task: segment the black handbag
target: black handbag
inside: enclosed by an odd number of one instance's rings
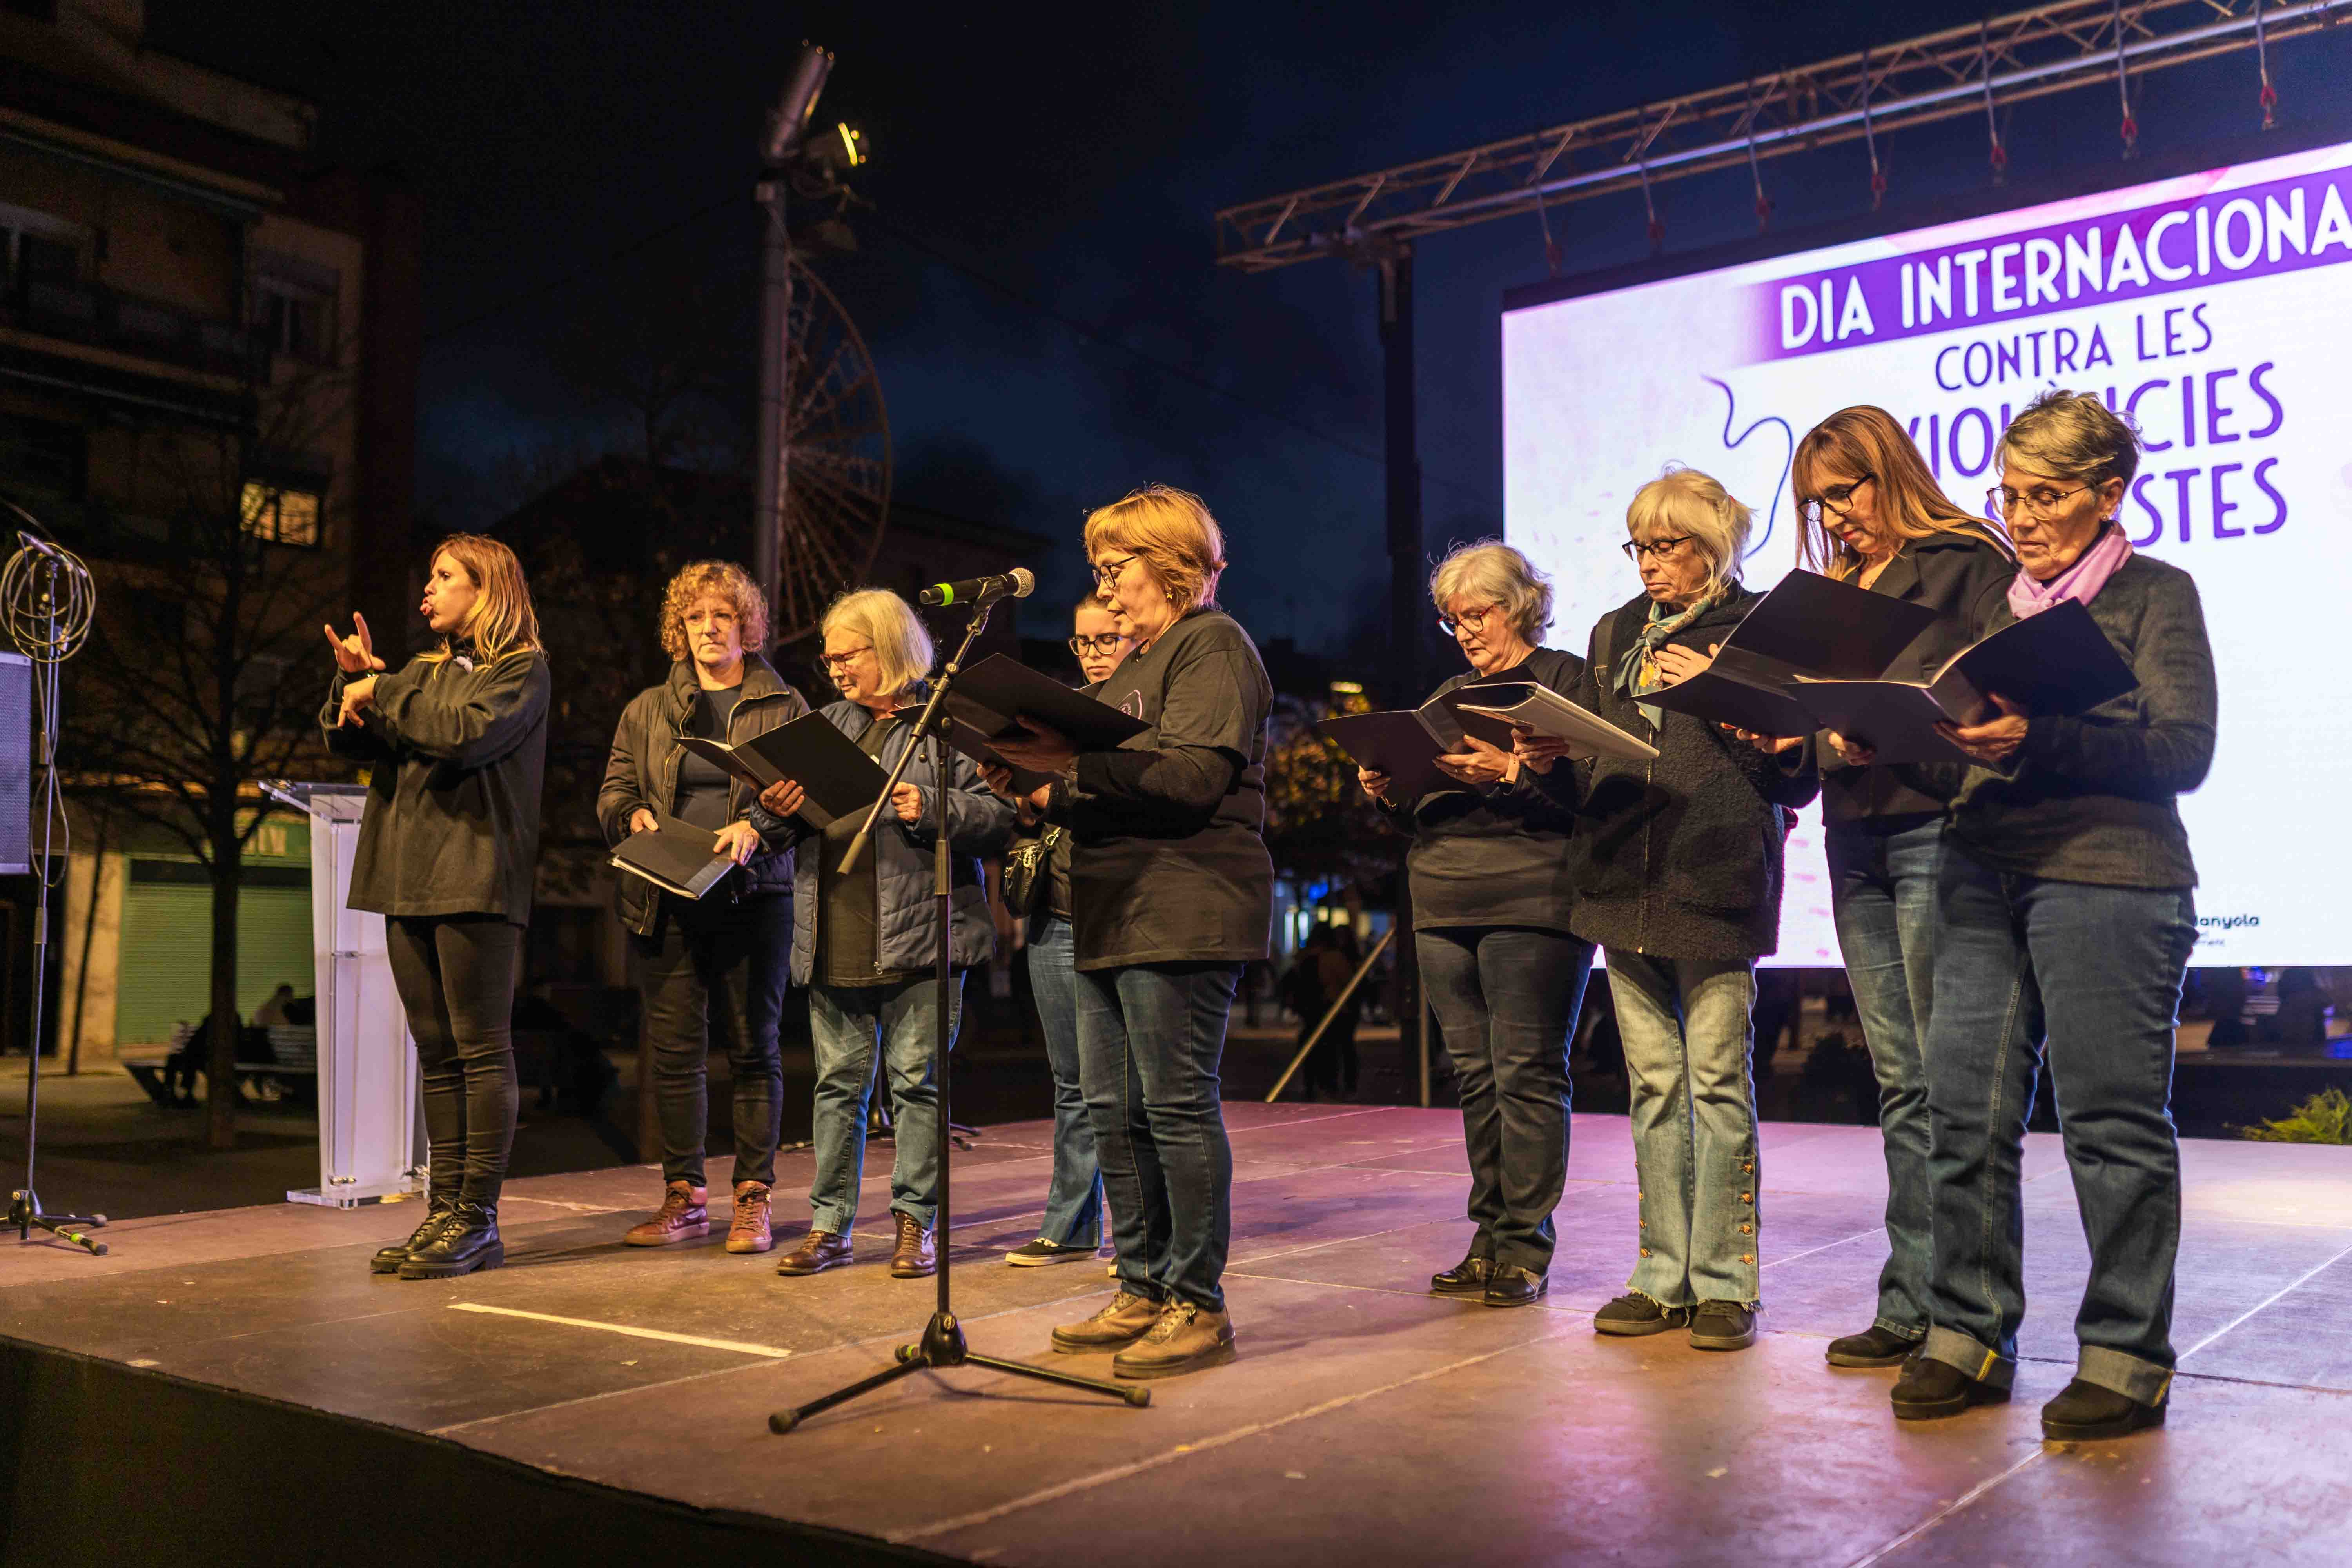
[[[1042,910],[1050,876],[1049,864],[1053,850],[1064,830],[1059,826],[1047,826],[1038,837],[1020,840],[1006,855],[1000,889],[1002,900],[1009,913],[1024,920],[1034,916]]]

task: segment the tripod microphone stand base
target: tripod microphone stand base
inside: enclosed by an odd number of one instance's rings
[[[1150,1405],[1150,1389],[1128,1386],[969,1352],[959,1322],[951,1313],[934,1313],[919,1342],[898,1346],[895,1366],[798,1407],[772,1413],[769,1419],[770,1431],[781,1435],[791,1432],[804,1419],[869,1393],[916,1372],[970,1365],[1110,1395],[1138,1408]]]
[[[51,1234],[96,1256],[106,1256],[108,1245],[85,1234],[82,1227],[101,1228],[109,1223],[104,1215],[48,1215],[42,1211],[37,1194],[30,1190],[15,1191],[5,1224],[19,1230],[20,1240],[29,1239],[31,1231],[37,1228]]]

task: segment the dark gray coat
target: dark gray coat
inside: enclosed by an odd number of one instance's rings
[[[2078,716],[2032,715],[2011,775],[1973,769],[1955,809],[1952,830],[1969,854],[1990,868],[2060,880],[2132,888],[2193,888],[2197,875],[2176,797],[2202,784],[2216,744],[2218,699],[2212,657],[2196,585],[2188,572],[2145,555],[2135,555],[2111,578],[2086,608],[2140,682],[2132,692]]]
[[[1603,945],[1665,958],[1753,959],[1777,951],[1785,837],[1794,809],[1819,792],[1818,771],[1801,752],[1794,763],[1768,756],[1708,722],[1670,710],[1654,730],[1635,702],[1612,689],[1614,663],[1646,625],[1651,601],[1643,595],[1598,622],[1572,700],[1659,748],[1656,760],[1595,759],[1538,775],[1558,797],[1577,797],[1580,822],[1570,850],[1576,897],[1570,921],[1574,934]],[[1758,596],[1735,584],[1731,595],[1668,640],[1704,652],[1736,626]]]
[[[536,650],[509,654],[491,664],[476,666],[463,649],[447,662],[420,658],[376,677],[373,701],[362,726],[337,726],[345,679],[338,672],[320,718],[330,751],[369,765],[369,784],[347,902],[351,909],[409,917],[488,913],[527,925],[533,898],[551,682],[545,657]]]
[[[631,816],[640,807],[674,815],[682,752],[678,744],[694,715],[698,684],[692,663],[680,660],[664,684],[645,689],[625,709],[617,726],[597,805],[599,821],[609,844],[617,845],[629,837]],[[778,727],[808,712],[806,700],[759,655],[745,655],[740,695],[728,721],[726,740],[733,744]],[[792,891],[794,875],[793,854],[790,848],[763,851],[732,872],[710,897],[740,900]],[[658,889],[640,877],[622,873],[615,878],[615,914],[625,928],[637,935],[651,935],[659,909]],[[753,804],[753,793],[740,781],[730,781],[729,820],[747,819]]]
[[[932,864],[935,776],[931,749],[928,744],[904,777],[922,793],[923,804],[919,823],[905,824],[887,806],[868,849],[877,872],[877,966],[886,972],[927,969],[936,962]],[[982,861],[1007,847],[1015,824],[1014,807],[985,787],[972,761],[950,750],[947,802],[951,868],[950,963],[960,968],[983,963],[993,953],[993,923],[987,902]],[[796,860],[792,980],[808,985],[814,970],[820,855],[839,855],[845,837],[819,836],[798,818],[780,819],[755,804],[749,818],[772,851],[783,852],[810,840]],[[845,700],[821,710],[826,719],[855,740],[875,721],[866,710]],[[886,773],[907,748],[912,713],[903,722],[892,722],[877,761]]]

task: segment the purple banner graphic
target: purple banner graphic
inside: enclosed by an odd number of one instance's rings
[[[2137,209],[2086,216],[2043,227],[1788,278],[1751,287],[1752,363],[1790,358],[2161,295],[2352,260],[2352,216],[2336,183],[2348,177],[2339,168]]]

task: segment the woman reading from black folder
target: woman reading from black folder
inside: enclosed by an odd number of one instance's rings
[[[448,1278],[498,1266],[505,1257],[496,1215],[517,1117],[517,1081],[511,1038],[513,990],[521,936],[530,916],[551,680],[520,564],[502,542],[457,533],[436,549],[420,608],[440,645],[387,674],[361,617],[348,637],[327,632],[339,669],[320,717],[330,750],[372,767],[348,900],[349,908],[384,914],[389,963],[418,1052],[431,1165],[426,1215],[408,1238],[374,1254],[371,1269],[412,1279]]]
[[[1231,1005],[1244,963],[1267,955],[1274,873],[1263,839],[1265,729],[1273,693],[1253,641],[1213,601],[1224,564],[1223,533],[1197,496],[1151,485],[1089,515],[1084,539],[1103,597],[1135,645],[1096,696],[1152,727],[1117,751],[1078,752],[1058,734],[996,747],[1014,765],[1063,776],[1048,790],[1048,817],[1070,827],[1081,1074],[1112,1215],[1119,1290],[1094,1317],[1053,1331],[1055,1350],[1118,1352],[1112,1368],[1121,1377],[1171,1376],[1232,1359],[1235,1341],[1221,1286],[1231,1231],[1232,1156],[1219,1102],[1219,1070]]]
[[[2195,584],[2183,570],[2135,553],[2116,516],[2137,468],[2137,434],[2093,395],[2052,391],[2036,399],[2009,426],[1999,449],[2002,482],[1992,493],[2016,542],[2021,568],[2007,592],[2005,621],[2081,605],[2138,681],[2135,690],[2079,715],[2029,713],[1994,693],[1999,716],[1947,732],[1979,762],[1955,803],[1937,887],[1935,990],[1926,1049],[1933,1141],[1928,1157],[1933,1258],[1927,1286],[1928,1332],[1891,1393],[1895,1415],[1922,1420],[2009,1398],[2024,1307],[2021,1159],[2038,1064],[2046,1056],[2092,1266],[2075,1325],[2080,1352],[2074,1381],[2041,1411],[2043,1436],[2059,1441],[2112,1438],[2164,1421],[2177,1354],[2170,1335],[2181,1203],[2179,1152],[2168,1108],[2179,994],[2197,935],[2192,891],[2197,877],[2176,796],[2202,784],[2214,752],[2218,701],[2212,658]]]
[[[1412,843],[1408,860],[1413,932],[1419,965],[1458,1077],[1471,1177],[1468,1215],[1477,1226],[1465,1258],[1431,1279],[1432,1290],[1501,1307],[1528,1305],[1544,1296],[1555,1237],[1551,1216],[1565,1186],[1570,1089],[1566,1056],[1595,950],[1570,931],[1572,810],[1538,787],[1538,767],[1470,736],[1463,752],[1439,760],[1451,784],[1412,800],[1395,799],[1388,774],[1360,769],[1360,784]],[[1570,695],[1585,668],[1579,657],[1537,645],[1551,618],[1551,585],[1516,548],[1488,541],[1454,550],[1431,577],[1431,595],[1472,670],[1442,683],[1440,696],[1475,680],[1531,680]]]
[[[710,1034],[718,1031],[730,1058],[735,1158],[727,1252],[762,1253],[772,1247],[770,1198],[782,1106],[778,1034],[792,936],[793,855],[766,850],[749,819],[753,802],[749,787],[678,743],[688,734],[732,743],[765,732],[807,713],[806,702],[760,654],[768,636],[768,608],[761,589],[735,563],[703,560],[682,568],[667,588],[659,625],[662,648],[676,662],[667,679],[637,694],[620,716],[598,801],[598,816],[609,842],[655,829],[662,814],[714,833],[737,867],[700,900],[683,898],[635,875],[615,877],[615,913],[632,939],[663,1143],[664,1198],[654,1216],[625,1233],[628,1246],[663,1246],[703,1236],[710,1227],[704,1165]]]

